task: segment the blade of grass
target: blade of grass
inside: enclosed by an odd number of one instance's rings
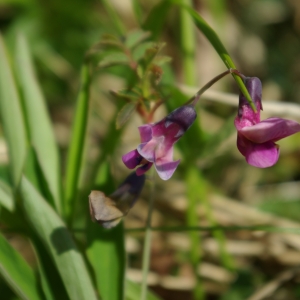
[[[28,300],[38,300],[42,298],[38,291],[38,283],[33,271],[23,258],[7,241],[0,233],[0,273],[7,283],[12,289],[21,299]]]
[[[181,25],[180,23],[181,35],[180,33],[181,42],[180,44],[182,49],[183,55],[182,59],[184,78],[184,82],[188,85],[194,85],[196,76],[195,51],[196,48],[195,37],[193,22],[189,13],[185,10],[180,10],[180,17]],[[188,6],[192,5],[192,0],[182,0]]]
[[[5,135],[9,150],[10,168],[13,185],[15,188],[19,183],[26,155],[27,148],[25,124],[21,104],[11,68],[9,62],[9,57],[6,51],[3,39],[0,34],[0,108],[0,113]]]
[[[139,0],[132,0],[132,7],[137,21],[140,26],[142,24],[143,16],[142,8]]]
[[[65,198],[65,208],[66,216],[69,222],[71,222],[78,186],[79,177],[81,169],[83,153],[86,131],[88,115],[89,95],[90,82],[91,80],[88,65],[84,63],[81,70],[81,85],[77,101],[77,105],[74,120],[71,139],[68,156],[66,171]]]
[[[126,32],[126,29],[121,19],[112,5],[110,1],[105,0],[101,0],[101,1],[107,12],[109,16],[111,23],[113,24],[119,35],[124,36]]]
[[[235,65],[232,60],[230,56],[216,33],[206,22],[194,9],[188,6],[178,2],[177,0],[173,0],[172,3],[179,5],[183,9],[184,9],[189,13],[193,20],[196,26],[206,37],[219,55],[226,66],[229,70],[231,68],[236,69]],[[232,74],[239,87],[241,91],[244,95],[254,111],[256,111],[256,108],[241,78],[235,74]]]
[[[154,41],[158,39],[162,31],[162,29],[165,23],[166,17],[167,14],[171,6],[171,5],[170,1],[161,0],[158,4],[154,6],[147,17],[147,18],[142,26],[143,30],[149,31],[153,34],[151,36]]]
[[[87,255],[90,263],[95,273],[97,289],[100,295],[102,300],[119,300],[123,299],[124,295],[125,255],[124,242],[124,235],[123,222],[114,228],[108,230],[103,228],[96,223],[92,223],[92,221],[88,219],[87,234],[88,244]]]
[[[15,208],[15,204],[14,200],[13,193],[10,186],[6,183],[4,181],[0,180],[0,205],[1,205],[7,209],[8,211],[13,212]]]
[[[91,221],[89,216],[87,222],[87,243],[88,241],[87,256],[95,275],[97,288],[103,300],[116,300],[123,299],[124,295],[125,256],[124,233],[123,222],[114,228],[108,230],[103,228],[98,224]],[[110,166],[108,162],[101,164],[101,165],[96,184],[99,189],[108,195],[114,190],[113,182],[114,182],[110,172]],[[99,259],[101,256],[101,262]]]
[[[53,261],[45,246],[35,233],[30,229],[30,238],[32,243],[33,249],[36,255],[37,261],[37,266],[40,279],[40,284],[46,299],[48,300],[63,299],[69,299],[67,292],[64,285]]]
[[[138,300],[140,299],[141,291],[141,285],[130,280],[126,280],[125,295],[125,300]],[[160,300],[161,298],[154,294],[150,291],[148,291],[146,300]]]
[[[58,215],[27,179],[23,176],[21,180],[20,190],[23,200],[23,206],[24,212],[32,227],[40,239],[46,247],[55,263],[69,296],[73,300],[90,300],[97,299],[91,280],[83,259],[65,225]]]
[[[56,210],[61,214],[62,210],[61,193],[61,187],[60,164],[59,157],[51,122],[46,106],[44,97],[37,81],[32,62],[32,60],[26,39],[23,35],[19,35],[17,39],[16,49],[16,73],[18,76],[21,90],[23,94],[24,100],[25,115],[27,120],[29,131],[30,140],[36,152],[39,163],[47,183],[47,185],[51,193]]]

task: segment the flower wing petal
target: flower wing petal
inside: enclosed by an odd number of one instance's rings
[[[300,124],[294,121],[280,118],[269,118],[258,123],[252,126],[243,128],[238,132],[248,139],[255,143],[264,143],[268,141],[272,141],[275,142],[283,138],[291,135],[296,133],[300,131]]]
[[[155,160],[155,153],[157,149],[162,147],[164,141],[164,137],[162,136],[157,138],[152,138],[149,142],[141,143],[137,148],[138,153],[147,160],[151,162],[154,162]]]
[[[155,162],[155,167],[157,172],[161,179],[166,180],[168,180],[172,176],[180,162],[180,160],[175,161],[171,161],[164,159],[157,159]]]
[[[279,146],[272,142],[266,142],[261,144],[251,143],[251,147],[249,147],[248,146],[246,155],[245,155],[247,163],[253,166],[261,168],[265,168],[273,166],[277,161],[279,157]]]

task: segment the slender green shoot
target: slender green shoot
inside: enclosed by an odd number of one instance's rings
[[[142,282],[141,295],[140,299],[142,300],[146,300],[147,298],[147,279],[149,270],[151,249],[151,230],[151,220],[152,216],[154,199],[155,187],[155,170],[156,169],[152,168],[151,173],[151,177],[150,185],[151,183],[150,192],[149,203],[148,214],[146,224],[145,234],[144,247],[143,253],[142,268]]]

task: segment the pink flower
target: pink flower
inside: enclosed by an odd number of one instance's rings
[[[279,157],[279,147],[275,142],[300,131],[300,124],[294,121],[275,117],[260,121],[260,110],[262,110],[262,105],[261,101],[262,93],[262,88],[261,81],[255,77],[246,77],[244,80],[246,86],[254,102],[258,112],[253,111],[244,96],[240,93],[239,100],[239,108],[237,117],[235,119],[234,123],[237,130],[237,146],[242,155],[245,156],[247,163],[255,167],[264,168],[273,166],[277,161]]]
[[[141,165],[136,171],[136,175],[142,175],[151,168],[153,163],[157,172],[161,179],[168,180],[173,174],[181,160],[173,161],[173,146],[193,123],[197,115],[193,105],[187,105],[178,108],[172,112],[162,120],[156,123],[143,125],[138,128],[140,133],[141,141],[137,148],[122,156],[123,163],[130,169],[133,169],[139,165]]]

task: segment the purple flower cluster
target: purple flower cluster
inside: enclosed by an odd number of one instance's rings
[[[264,168],[273,166],[277,161],[279,157],[279,147],[276,143],[277,141],[300,131],[300,124],[294,121],[275,117],[260,121],[260,110],[262,110],[262,88],[261,81],[255,77],[244,77],[243,79],[246,87],[256,107],[256,113],[241,92],[239,99],[238,113],[235,119],[234,123],[237,130],[237,146],[242,155],[246,158],[247,163],[255,167]],[[137,167],[136,174],[140,176],[150,169],[153,163],[160,178],[167,181],[174,173],[180,161],[181,160],[173,161],[173,146],[182,136],[186,132],[196,119],[197,115],[193,104],[181,106],[172,112],[159,122],[151,124],[146,124],[138,128],[139,130],[141,141],[137,148],[124,155],[122,159],[124,163],[129,169],[133,169]]]

